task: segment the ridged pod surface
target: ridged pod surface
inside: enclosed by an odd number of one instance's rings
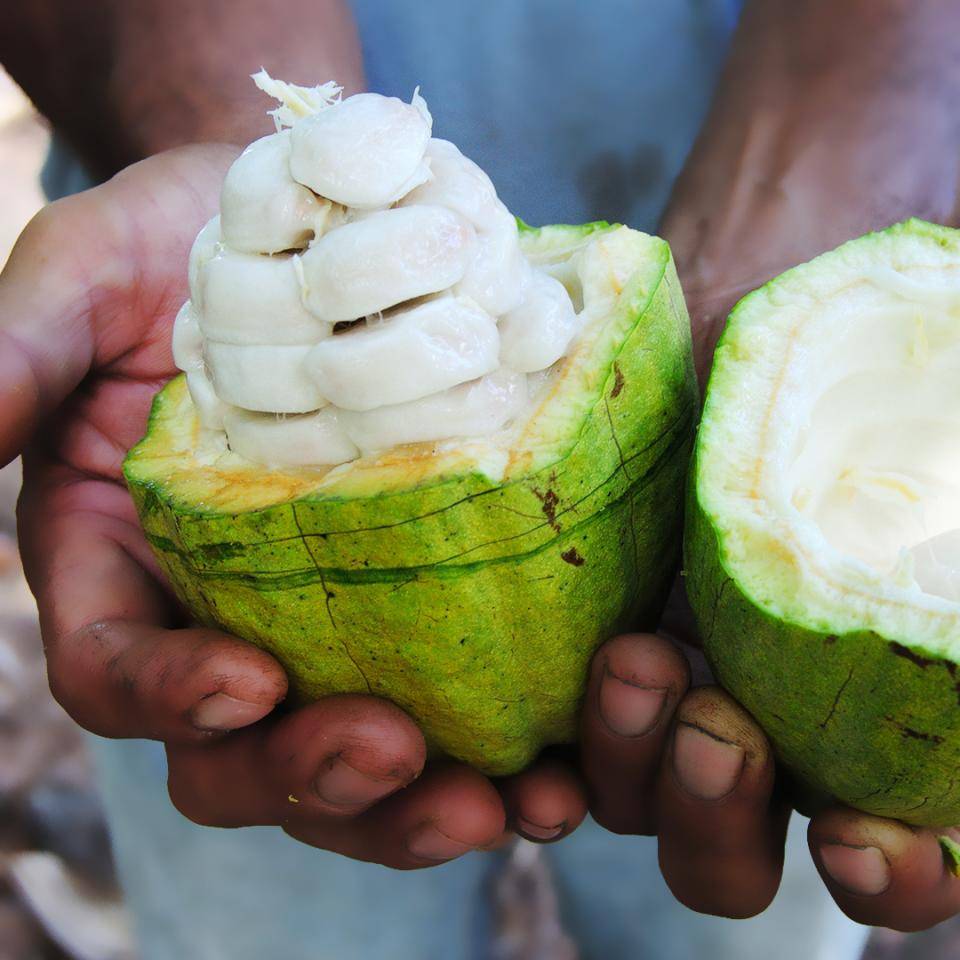
[[[297,703],[337,692],[369,693],[392,699],[419,723],[434,750],[460,758],[491,774],[509,774],[526,766],[544,745],[574,740],[589,660],[597,645],[623,626],[655,626],[678,560],[684,482],[697,406],[687,314],[668,245],[660,239],[637,234],[641,255],[607,316],[590,326],[500,458],[488,442],[410,446],[345,465],[326,474],[265,471],[228,453],[215,456],[198,453],[198,427],[182,378],[171,381],[155,400],[146,437],[128,456],[125,473],[149,541],[177,594],[194,616],[267,649],[286,667]],[[532,259],[556,261],[612,228],[604,224],[524,229],[523,246]]]

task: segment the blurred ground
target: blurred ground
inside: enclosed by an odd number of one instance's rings
[[[24,581],[16,550],[14,508],[20,482],[19,463],[0,470],[0,960],[131,960],[134,956],[127,922],[113,874],[108,839],[80,732],[50,697],[43,668],[35,605]],[[15,85],[0,70],[0,211],[0,264],[4,263],[19,231],[43,202],[37,178],[48,141],[48,132]]]
[[[112,867],[108,839],[81,734],[50,696],[44,673],[35,606],[24,581],[16,551],[14,509],[20,481],[18,463],[0,470],[0,960],[134,960],[135,952]],[[492,953],[499,960],[575,960],[577,951],[562,932],[550,879],[531,844],[516,847],[492,897],[498,937]],[[19,231],[43,202],[37,179],[49,137],[46,128],[8,77],[0,71],[0,266],[4,263]],[[862,960],[960,960],[960,919],[925,934],[909,936],[876,930]]]

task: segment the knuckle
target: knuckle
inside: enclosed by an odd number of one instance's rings
[[[183,679],[177,670],[178,663],[161,644],[143,644],[131,635],[127,626],[121,622],[99,621],[83,627],[71,636],[66,646],[75,652],[75,657],[85,668],[77,671],[88,676],[99,676],[105,688],[114,698],[119,697],[131,703],[148,703],[167,686],[175,687],[171,682]]]
[[[30,220],[25,227],[21,236],[21,242],[26,243],[35,242],[40,243],[50,238],[51,234],[58,232],[65,206],[64,200],[57,200],[43,206]]]
[[[96,678],[86,666],[83,645],[87,641],[81,632],[58,642],[52,642],[46,645],[47,677],[49,688],[54,698],[74,720],[83,726],[87,726],[92,708],[98,703]]]
[[[33,216],[24,229],[18,242],[19,248],[31,252],[36,249],[48,250],[54,242],[58,248],[63,245],[63,241],[73,233],[73,223],[86,212],[87,204],[86,197],[80,195],[63,198],[46,204]]]

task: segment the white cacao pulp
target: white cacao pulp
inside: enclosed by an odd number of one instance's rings
[[[185,372],[202,427],[225,434],[232,453],[274,468],[330,466],[406,444],[488,436],[504,429],[531,407],[529,374],[541,380],[569,349],[584,322],[564,285],[528,261],[521,251],[517,225],[485,173],[451,143],[432,138],[432,117],[418,91],[410,103],[366,92],[343,100],[335,83],[304,89],[259,73],[254,82],[282,103],[273,113],[278,131],[251,143],[230,168],[221,190],[221,212],[200,231],[189,257],[190,297],[174,324],[174,361]]]

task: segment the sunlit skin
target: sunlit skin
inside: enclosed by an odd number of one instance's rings
[[[699,911],[745,917],[765,908],[778,887],[788,809],[773,789],[777,774],[763,732],[716,686],[690,687],[688,659],[667,639],[639,633],[613,638],[595,656],[584,705],[580,753],[548,758],[521,775],[496,783],[457,763],[426,764],[422,735],[408,717],[390,703],[362,696],[334,697],[295,712],[274,712],[286,691],[284,672],[268,655],[226,635],[187,626],[158,576],[119,473],[123,454],[142,433],[151,396],[174,371],[169,345],[172,320],[186,294],[185,263],[192,238],[216,208],[219,185],[234,148],[185,147],[135,164],[100,188],[50,206],[25,230],[0,280],[0,460],[24,451],[25,484],[20,506],[21,542],[27,573],[37,596],[53,692],[80,724],[105,736],[158,738],[167,744],[172,802],[189,818],[210,825],[278,824],[303,842],[403,869],[422,867],[501,842],[513,830],[540,841],[561,839],[577,827],[589,808],[600,823],[619,833],[657,833],[663,874],[677,898]],[[795,95],[793,120],[767,130],[761,146],[749,153],[751,105],[762,68],[789,90],[777,58],[763,55],[765,41],[784,29],[782,2],[749,4],[724,87],[667,215],[664,230],[674,246],[690,298],[701,371],[707,368],[715,334],[737,293],[846,236],[914,212],[946,223],[956,214],[956,161],[936,167],[930,157],[957,155],[953,128],[939,120],[939,95],[920,98],[907,78],[864,107],[883,129],[881,106],[899,120],[910,94],[930,112],[925,149],[871,142],[869,174],[885,160],[893,167],[923,161],[913,189],[892,190],[865,212],[862,199],[824,185],[861,182],[863,152],[848,144],[850,163],[823,149],[816,108]],[[928,927],[960,910],[960,882],[947,871],[934,833],[841,809],[822,811],[810,824],[811,853],[837,903],[858,921],[906,929]],[[945,5],[917,0],[913,38],[936,80],[940,47],[960,31],[944,29]],[[870,2],[873,50],[900,37],[902,3]],[[828,5],[812,1],[789,6],[812,23],[785,31],[801,59]],[[860,0],[831,21],[831,36],[858,38],[867,5]],[[840,74],[798,78],[825,97],[864,87]],[[686,628],[675,609],[664,624],[675,634]],[[813,211],[801,230],[791,219],[798,208]],[[796,137],[814,150],[797,151]]]

